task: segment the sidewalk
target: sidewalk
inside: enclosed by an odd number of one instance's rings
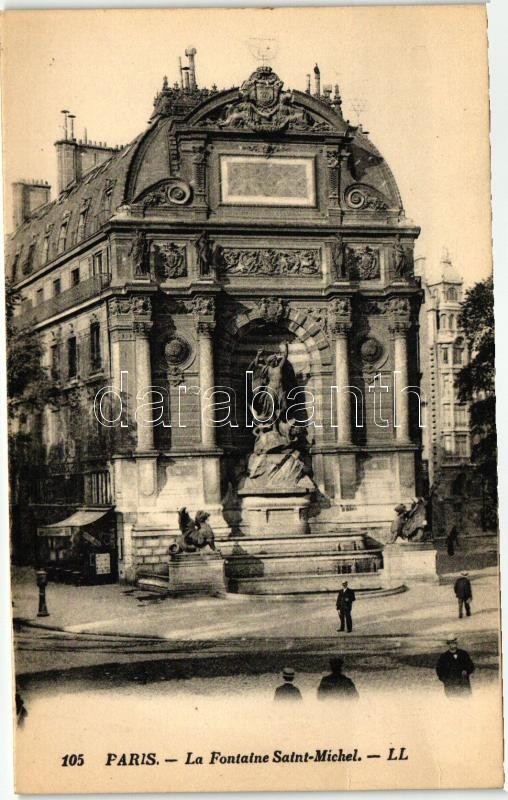
[[[223,598],[165,598],[118,584],[98,586],[73,586],[51,583],[47,587],[47,603],[50,617],[37,618],[38,596],[34,571],[28,568],[13,570],[13,616],[30,624],[75,633],[153,638],[172,642],[213,641],[236,639],[320,638],[337,636],[338,621],[333,594],[289,596],[255,596],[230,594]],[[353,610],[354,628],[351,638],[369,636],[419,636],[441,641],[451,629],[459,636],[484,632],[497,632],[499,628],[499,595],[497,569],[493,567],[470,571],[474,595],[472,617],[459,620],[453,590],[454,574],[441,576],[441,585],[417,585],[400,594],[389,596],[359,596]]]

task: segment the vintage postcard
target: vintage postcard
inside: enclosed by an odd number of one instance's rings
[[[484,5],[327,8],[8,12],[4,15],[2,75],[6,228],[5,271],[16,790],[21,793],[394,789],[501,787],[503,758],[491,230],[487,18]]]

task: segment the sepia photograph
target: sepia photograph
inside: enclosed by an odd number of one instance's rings
[[[31,793],[497,788],[503,785],[503,746],[487,20],[485,5],[322,8],[5,11],[2,68],[7,412],[16,792]]]

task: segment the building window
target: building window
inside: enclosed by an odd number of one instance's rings
[[[442,314],[440,318],[440,328],[445,329],[447,328],[447,318],[445,314]]]
[[[68,377],[72,378],[77,376],[77,341],[75,336],[73,336],[68,339],[67,345],[68,365]]]
[[[464,348],[464,344],[462,339],[457,339],[454,344],[453,349],[453,365],[462,365],[463,363]]]
[[[92,271],[94,276],[103,274],[103,255],[102,251],[94,254],[93,258],[93,262]]]
[[[53,380],[58,380],[60,376],[60,347],[58,343],[56,343],[51,346],[51,361],[50,366],[51,376]]]
[[[36,290],[36,304],[38,305],[42,303],[44,299],[44,291],[42,287]]]
[[[77,233],[77,237],[78,241],[86,237],[87,229],[87,220],[90,204],[90,200],[88,199],[84,201],[84,202],[80,212],[78,223]]]
[[[442,363],[447,364],[449,363],[448,352],[448,348],[443,348],[441,352],[442,352]]]
[[[443,406],[442,411],[442,416],[443,428],[447,428],[449,429],[451,425],[451,421],[450,408],[449,406]]]
[[[67,232],[69,219],[65,219],[61,224],[58,238],[57,251],[58,253],[62,253],[66,248]]]
[[[45,264],[49,259],[50,232],[47,232],[44,237],[41,258],[42,264]]]
[[[453,330],[455,326],[455,316],[452,314],[450,314],[449,319],[449,326],[450,330]]]
[[[90,326],[90,353],[91,367],[96,370],[101,367],[100,324],[99,322],[92,322]]]
[[[61,294],[61,280],[62,279],[58,278],[54,280],[53,281],[53,296],[57,296]]]
[[[468,456],[467,435],[456,435],[455,439],[456,451],[456,455],[460,457],[465,458]]]
[[[11,270],[11,280],[14,281],[17,279],[17,275],[19,264],[20,252],[18,251],[14,256],[12,263]]]
[[[455,421],[458,426],[463,426],[467,425],[467,410],[466,406],[460,405],[455,406]]]
[[[71,271],[71,286],[75,286],[79,284],[80,282],[80,273],[79,266]]]
[[[32,242],[29,246],[26,258],[23,267],[23,274],[29,274],[32,272],[34,264],[34,259],[36,243]]]
[[[449,301],[456,302],[458,299],[457,291],[455,287],[451,287],[447,289],[446,294],[446,299]]]

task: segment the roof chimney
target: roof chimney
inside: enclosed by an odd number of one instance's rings
[[[320,72],[317,62],[314,68],[314,83],[315,89],[314,96],[319,98],[321,93],[320,88]]]
[[[311,93],[311,75],[309,74],[308,73],[306,77],[307,79],[306,93],[310,95]]]
[[[194,47],[191,46],[185,50],[185,54],[189,60],[189,83],[191,91],[197,88],[195,68],[195,56],[197,52]]]
[[[189,91],[190,89],[189,66],[184,66],[186,67],[182,67],[183,79],[183,87],[185,91]]]
[[[50,185],[44,181],[35,181],[20,181],[12,184],[13,198],[13,223],[15,230],[32,215],[34,211],[49,202],[50,198]]]

